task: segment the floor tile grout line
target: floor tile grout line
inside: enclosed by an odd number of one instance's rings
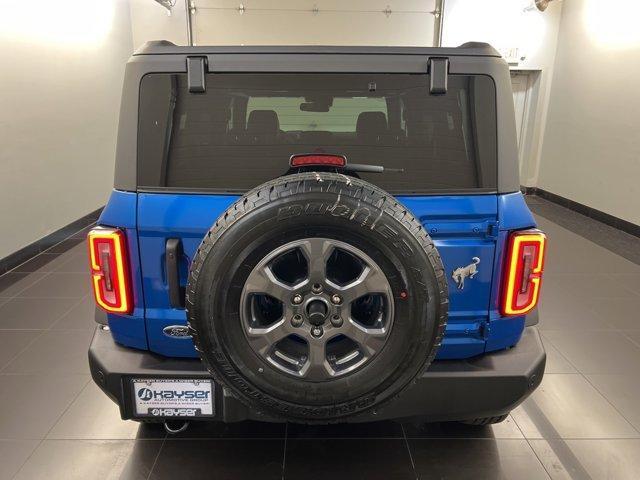
[[[405,446],[409,455],[410,460],[412,467],[413,472],[416,479],[417,480],[419,478],[417,473],[415,464],[406,433],[404,426],[401,422],[400,424],[403,435]]]
[[[160,446],[152,464],[149,470],[149,473],[146,478],[148,480],[150,479],[152,475],[157,463],[161,453],[165,445],[167,438],[167,434],[165,431],[165,436],[163,437],[162,442]]]
[[[12,479],[15,479],[27,463],[42,444],[43,443],[45,439],[43,438],[38,440],[37,444],[24,461],[16,471],[16,472],[12,477]]]
[[[550,480],[554,477],[552,477],[552,472],[548,470],[544,463],[534,448],[529,439],[525,437],[525,441],[526,441],[530,449],[547,475],[549,479]]]
[[[627,330],[618,329],[619,333],[620,333],[624,336],[635,345],[639,347],[640,347],[640,343],[638,342],[628,335],[626,334]]]
[[[512,414],[513,409],[512,411],[510,411],[507,418],[510,418],[514,423],[516,427],[522,436],[523,439],[526,439],[526,437],[523,430],[518,423],[515,418]],[[500,439],[495,437],[495,433],[493,438],[497,440],[502,440]]]
[[[90,379],[87,379],[86,383],[80,390],[76,396],[72,399],[62,413],[55,420],[52,425],[38,442],[36,446],[25,460],[21,465],[12,478],[15,479],[20,472],[33,455],[40,447],[47,438],[48,435],[55,426],[70,407],[75,401],[86,386],[89,383]]]
[[[636,432],[637,432],[639,436],[634,438],[640,438],[640,432],[622,413],[611,401],[608,397],[595,386],[587,377],[588,374],[584,373],[577,369],[578,373],[577,374],[583,377],[583,378],[596,392],[599,395],[609,404],[614,411],[619,414],[622,419]],[[548,374],[551,375],[577,375],[575,374]],[[564,439],[562,436],[558,438]]]
[[[84,296],[75,303],[66,311],[53,322],[46,330],[47,331],[52,331],[52,330],[58,322],[59,322],[74,309],[87,299],[89,296],[89,294],[87,294]]]
[[[47,439],[48,436],[55,427],[79,397],[92,380],[91,378],[88,378],[84,385],[82,387],[69,403],[59,416],[55,420],[52,425],[47,431],[44,436],[43,440]]]
[[[81,303],[85,298],[76,303],[59,317],[50,327],[46,329],[42,329],[40,334],[38,335],[22,349],[8,361],[5,365],[0,368],[0,374],[4,372],[6,368],[7,368],[23,353],[34,343],[47,332],[50,332],[52,327],[74,308]]]
[[[640,439],[640,432],[618,409],[605,395],[593,384],[589,380],[584,373],[577,369],[577,373],[564,373],[544,374],[547,375],[578,375],[582,377],[595,391],[599,395],[617,412],[620,416],[639,436],[635,437],[621,437],[619,438],[634,439]],[[523,434],[523,435],[526,440],[535,439],[539,439],[548,440],[548,438],[543,437],[539,438],[527,437],[522,430],[515,417],[512,417],[514,421]],[[552,437],[555,439],[560,439],[565,440],[571,438],[559,436],[557,437]],[[603,440],[609,438],[593,438]]]
[[[0,277],[7,274],[12,273],[24,273],[28,274],[40,272],[41,273],[51,273],[54,271],[47,272],[40,270],[46,266],[46,264],[39,269],[30,272],[20,271],[17,270],[27,263],[42,255],[52,255],[56,257],[59,257],[69,252],[67,251],[61,253],[41,252],[34,256],[29,258],[29,259],[19,265],[8,271],[3,273]]]
[[[540,335],[551,344],[551,345],[556,351],[571,367],[575,369],[575,371],[580,373],[580,371],[577,367],[577,366],[572,363],[561,351],[551,340],[544,335],[544,331],[539,331]],[[545,367],[545,375],[547,374],[546,371],[546,364]],[[544,343],[543,341],[543,345],[544,347]],[[520,428],[519,425],[518,428]],[[545,353],[546,355],[546,350]]]
[[[5,274],[12,273],[25,273],[27,274],[40,272],[41,273],[49,273],[55,270],[43,270],[44,268],[57,258],[65,254],[66,252],[62,254],[58,253],[46,253],[42,252],[35,256],[24,262],[20,265],[9,271],[5,272]],[[43,255],[55,257],[50,261],[49,261],[40,267],[34,270],[27,271],[23,270],[18,270],[23,266],[36,258]]]
[[[637,292],[629,287],[627,287],[624,283],[620,285],[624,290],[630,292],[631,294],[630,299],[640,299],[640,292]],[[616,275],[636,275],[634,274],[618,274],[606,273],[603,275],[605,275],[614,283],[617,279],[613,276]]]
[[[144,439],[124,439],[120,438],[116,439],[100,439],[90,438],[86,439],[66,438],[44,438],[34,439],[26,438],[28,439],[16,438],[0,438],[0,441],[22,441],[35,440],[38,442],[31,452],[20,465],[13,476],[10,478],[15,479],[36,451],[45,441],[50,442],[79,442],[96,441],[119,442],[131,441],[135,443],[139,440],[144,441],[160,441],[160,439],[142,438]],[[158,454],[156,454],[156,459],[160,452],[158,449]],[[163,446],[165,438],[162,438]]]
[[[48,255],[56,257],[50,261],[54,261],[57,258],[70,254],[72,249],[76,247],[77,245],[61,253],[41,252],[24,262],[10,270],[0,275],[0,277],[11,273],[18,274],[23,273],[28,275],[35,273],[84,273],[82,272],[61,272],[58,270],[42,270],[51,262],[49,262],[37,269],[32,271],[19,271],[20,268],[29,262],[42,255]],[[61,263],[57,268],[61,268],[72,261],[75,256],[81,256],[80,252],[71,254],[70,258]],[[73,237],[68,237],[65,241],[69,239]]]
[[[590,381],[586,374],[582,374],[586,381],[597,393],[601,395],[612,408],[619,414],[621,418],[625,420],[630,427],[636,432],[638,433],[638,438],[640,438],[640,429],[636,428],[633,424],[613,403],[597,386]]]
[[[287,445],[288,435],[288,430],[289,422],[285,423],[284,442],[283,452],[282,467],[282,472],[281,476],[282,480],[286,479],[285,478],[286,458]]]
[[[540,438],[529,438],[525,436],[525,439],[529,447],[536,457],[547,475],[550,479],[553,478],[551,474],[542,461],[539,456],[536,452],[531,442],[533,440],[542,440],[551,446],[550,439],[543,436]],[[567,446],[566,439],[561,436],[558,431],[554,426],[550,424],[550,425],[554,432],[558,433],[558,437],[554,437],[554,439],[560,440],[564,446]],[[578,467],[580,469],[580,473],[585,473],[582,468],[582,464],[579,464]],[[582,476],[579,478],[590,478],[588,474]],[[535,426],[540,433],[540,429],[538,425]],[[576,457],[570,452],[572,458]],[[516,424],[520,427],[516,420]]]
[[[80,232],[96,224],[96,222],[92,222],[92,223],[72,233],[59,242],[51,246],[45,250],[36,254],[15,267],[8,271],[3,273],[0,277],[5,274],[13,272],[18,268],[35,258],[43,254],[48,254],[63,255],[76,246],[76,245],[73,246],[61,253],[49,252],[51,249],[72,238]],[[82,239],[78,244],[82,243]],[[33,272],[25,272],[28,273],[35,273]]]
[[[30,283],[22,289],[12,296],[7,297],[3,297],[3,298],[7,298],[10,300],[17,298],[20,294],[40,281],[43,280],[49,276],[52,272],[43,272],[44,274],[42,277]],[[30,272],[32,273],[27,273],[27,277],[32,274],[37,272]],[[22,297],[25,298],[29,298],[27,297]]]
[[[45,331],[46,330],[40,330],[40,333],[37,335],[12,357],[5,365],[0,368],[0,374],[4,374],[4,370],[12,363],[23,353],[37,341],[40,337],[44,335]]]
[[[562,353],[561,348],[554,343],[550,338],[544,335],[544,331],[540,330],[540,335],[546,339],[554,348],[560,356],[566,360],[578,373],[584,376],[589,375],[617,375],[617,373],[594,373],[584,372],[582,371]],[[637,347],[640,348],[640,344],[627,335],[625,330],[620,329],[612,325],[611,328],[604,330],[584,330],[581,332],[599,332],[616,333],[620,335]],[[549,331],[569,332],[574,330],[566,329],[561,330],[557,329],[549,329]],[[555,375],[572,374],[570,373],[545,373],[545,375]],[[599,390],[597,391],[604,396]]]

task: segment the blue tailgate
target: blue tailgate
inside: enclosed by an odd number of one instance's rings
[[[444,341],[437,358],[465,358],[484,353],[489,333],[489,320],[497,315],[492,307],[495,289],[493,283],[496,260],[496,245],[499,238],[498,221],[498,197],[494,195],[461,195],[457,196],[406,196],[398,197],[422,223],[433,238],[440,253],[447,272],[450,296],[450,314]],[[163,329],[169,325],[186,325],[185,310],[170,306],[168,284],[165,268],[165,249],[168,238],[179,238],[182,242],[184,254],[180,261],[180,283],[186,285],[189,264],[202,238],[217,218],[239,196],[231,195],[208,195],[140,193],[138,197],[138,234],[148,345],[150,350],[168,356],[197,356],[190,339],[171,337],[164,334]],[[477,273],[473,279],[466,278],[465,289],[458,289],[451,275],[454,269],[474,263],[474,257],[478,258]]]

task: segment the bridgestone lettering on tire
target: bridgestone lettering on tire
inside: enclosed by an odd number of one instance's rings
[[[269,417],[308,423],[338,422],[352,416],[378,411],[399,396],[431,363],[440,344],[447,319],[448,295],[443,265],[434,244],[420,222],[391,195],[362,180],[334,173],[304,173],[278,178],[247,193],[222,214],[204,238],[192,262],[185,304],[191,332],[202,360],[217,381],[232,391],[243,403]]]

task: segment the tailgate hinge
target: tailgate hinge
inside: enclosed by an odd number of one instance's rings
[[[499,223],[496,221],[491,221],[487,223],[486,238],[496,239],[498,238],[499,230]]]
[[[486,341],[489,337],[491,329],[490,320],[490,318],[486,318],[484,322],[480,324],[480,329],[479,333],[482,339]]]

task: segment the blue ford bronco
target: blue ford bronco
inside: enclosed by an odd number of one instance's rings
[[[122,418],[148,422],[261,420],[309,423],[360,422],[398,418],[487,424],[501,421],[541,383],[546,357],[535,325],[546,241],[520,193],[513,101],[507,64],[489,44],[470,43],[454,48],[304,47],[181,47],[164,41],[148,43],[133,55],[126,68],[119,126],[114,189],[95,229],[87,236],[98,326],[88,354],[94,381],[119,405]]]

